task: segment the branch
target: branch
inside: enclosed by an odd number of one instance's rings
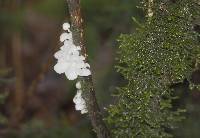
[[[101,114],[101,112],[96,99],[95,94],[94,88],[92,80],[92,76],[91,75],[87,77],[80,77],[79,80],[80,80],[83,87],[83,97],[86,102],[86,104],[92,124],[96,133],[97,133],[98,138],[108,138],[110,137],[110,133],[103,120],[103,118]],[[83,17],[82,19],[81,11],[80,0],[67,0],[68,4],[69,11],[71,18],[72,33],[73,35],[74,40],[74,44],[81,47],[81,52],[87,59],[87,54],[85,45],[84,40]]]

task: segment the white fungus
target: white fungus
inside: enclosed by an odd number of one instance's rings
[[[70,33],[62,33],[60,37],[60,41],[63,42],[66,40],[70,41],[72,38],[72,34]]]
[[[73,101],[75,104],[75,108],[76,110],[80,110],[81,112],[81,114],[87,113],[88,111],[86,107],[86,105],[85,101],[82,97],[82,90],[78,90],[77,93],[74,98]]]
[[[68,23],[64,23],[63,26],[63,30],[68,30],[70,28],[70,24]]]
[[[63,26],[63,30],[65,30],[65,32],[61,34],[60,39],[61,42],[63,42],[63,46],[59,48],[61,49],[55,53],[54,56],[57,60],[58,60],[56,66],[55,64],[54,69],[57,73],[61,74],[64,73],[69,80],[73,80],[77,79],[78,76],[87,76],[91,75],[90,66],[88,63],[85,63],[85,57],[80,54],[81,47],[80,46],[76,46],[73,41],[72,33],[70,30],[70,24],[68,23],[64,23]],[[74,98],[73,101],[75,104],[75,108],[76,110],[80,110],[82,114],[86,113],[88,112],[85,101],[82,97],[81,83],[79,82],[76,83],[77,93]]]
[[[79,89],[81,89],[81,83],[78,81],[76,84],[76,88]]]
[[[74,98],[73,101],[75,104],[75,108],[76,110],[80,110],[81,112],[81,114],[87,113],[88,112],[85,101],[82,97],[81,83],[79,81],[76,83],[77,93]]]
[[[70,80],[74,80],[79,76],[87,76],[91,75],[90,67],[88,63],[85,63],[85,57],[84,57],[80,54],[80,50],[81,50],[80,46],[76,46],[73,41],[72,33],[70,30],[70,26],[68,23],[64,23],[63,25],[63,29],[67,31],[63,33],[62,33],[60,37],[60,41],[64,43],[64,44],[60,49],[59,51],[55,53],[54,57],[58,60],[57,64],[54,66],[54,70],[58,73],[60,74],[65,73],[66,77]]]

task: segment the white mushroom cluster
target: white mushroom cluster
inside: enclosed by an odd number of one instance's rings
[[[81,112],[81,114],[87,113],[88,112],[85,101],[82,97],[81,83],[79,82],[76,83],[77,93],[74,98],[73,101],[75,104],[75,108],[76,110],[80,110]]]
[[[54,57],[58,60],[57,64],[54,66],[54,70],[58,73],[60,74],[65,73],[66,77],[70,80],[74,80],[79,76],[89,76],[91,73],[89,64],[84,62],[85,58],[85,57],[80,54],[80,50],[81,50],[80,46],[76,46],[73,41],[72,32],[70,31],[70,27],[69,23],[64,23],[63,25],[63,29],[66,31],[60,35],[60,41],[64,43],[64,44],[60,49],[59,51],[55,53]]]
[[[80,54],[81,48],[80,46],[76,46],[73,41],[72,33],[70,30],[70,24],[68,23],[64,23],[63,25],[63,29],[65,32],[61,34],[60,39],[60,41],[64,44],[60,49],[60,50],[55,53],[54,57],[58,60],[56,65],[54,66],[54,70],[58,73],[60,74],[65,73],[66,77],[70,80],[74,80],[77,79],[78,76],[87,76],[91,75],[90,66],[88,63],[85,63],[85,57]],[[75,108],[76,110],[80,110],[82,114],[86,113],[88,112],[85,101],[82,97],[81,83],[79,82],[76,83],[77,93],[74,98],[73,101],[75,104]]]

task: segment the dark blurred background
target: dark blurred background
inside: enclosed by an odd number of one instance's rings
[[[87,115],[82,115],[74,109],[74,104],[72,100],[76,92],[74,81],[68,81],[64,75],[59,75],[54,72],[53,67],[56,61],[53,56],[60,46],[59,37],[62,31],[62,24],[69,21],[68,10],[66,0],[0,0],[0,138],[91,138],[96,137],[93,132]],[[91,64],[94,75],[94,82],[98,101],[106,116],[104,108],[115,101],[111,95],[116,91],[116,87],[126,83],[120,75],[116,73],[115,69],[117,52],[117,38],[122,33],[132,33],[138,25],[132,21],[132,17],[136,17],[139,22],[144,22],[144,12],[136,7],[140,5],[139,0],[82,0],[82,9],[85,21],[86,45],[88,50],[89,60]],[[187,82],[184,83],[176,86],[177,95],[181,97],[175,104],[176,107],[187,108],[186,119],[178,125],[181,127],[174,132],[175,137],[186,138],[200,138],[200,92],[195,91],[189,91]],[[196,82],[200,82],[200,72],[196,71],[193,77]]]

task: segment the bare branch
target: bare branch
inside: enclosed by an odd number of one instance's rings
[[[108,138],[110,137],[110,133],[104,122],[102,117],[101,112],[96,99],[95,94],[94,88],[92,80],[92,76],[91,75],[87,77],[81,77],[79,78],[81,83],[83,87],[83,97],[86,102],[86,105],[88,109],[89,115],[90,118],[95,131],[97,134],[98,138]],[[69,11],[71,18],[72,31],[73,33],[74,44],[81,47],[81,52],[87,59],[87,54],[85,45],[84,36],[83,17],[82,19],[81,11],[80,0],[67,0],[68,4]]]

